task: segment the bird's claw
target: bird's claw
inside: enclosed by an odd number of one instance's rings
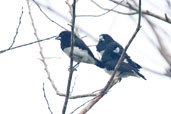
[[[77,71],[77,68],[73,67],[72,70],[73,71]],[[71,71],[69,67],[68,69],[69,73]]]

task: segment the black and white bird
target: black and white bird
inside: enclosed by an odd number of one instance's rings
[[[109,44],[112,42],[116,44],[115,45],[119,46],[117,47],[123,50],[123,48],[119,43],[114,40],[113,39],[110,35],[106,34],[101,34],[99,37],[99,41],[97,45],[96,44],[96,49],[101,55],[102,56],[104,52],[105,49],[108,45]],[[124,62],[128,63],[133,67],[139,69],[142,67],[135,62],[131,60],[133,59],[131,59],[130,56],[129,57],[127,53],[126,52]],[[117,53],[121,55],[122,51],[121,53]]]
[[[104,64],[103,66],[102,62],[95,58],[93,54],[86,44],[77,36],[74,33],[73,41],[74,39],[73,46],[74,50],[73,51],[73,59],[76,63],[77,61],[77,63],[74,67],[78,66],[80,62],[91,64],[93,64],[101,68],[104,68]],[[69,31],[63,31],[59,34],[60,35],[56,37],[56,40],[60,40],[61,44],[61,48],[65,54],[66,53],[70,58],[71,44],[71,32]]]
[[[107,73],[111,75],[112,75],[115,67],[118,61],[123,50],[117,43],[113,42],[109,43],[107,47],[106,47],[102,56],[102,62],[104,63],[105,67],[106,68],[104,68]],[[134,76],[143,78],[145,81],[146,79],[140,72],[139,74],[139,69],[135,67],[134,67],[129,63],[122,61],[115,75],[119,77],[121,79],[128,76]]]

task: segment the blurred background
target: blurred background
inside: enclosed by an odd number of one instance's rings
[[[68,70],[70,61],[69,57],[60,49],[60,42],[54,39],[47,40],[40,43],[42,50],[37,43],[2,52],[2,50],[8,49],[10,46],[14,47],[32,42],[37,41],[33,27],[33,20],[39,40],[55,36],[65,29],[71,30],[71,6],[73,1],[57,0],[56,1],[50,0],[24,0],[12,1],[6,0],[1,2],[0,7],[1,20],[0,25],[1,36],[0,41],[0,92],[0,106],[1,108],[0,113],[7,114],[15,113],[22,114],[49,114],[50,112],[44,96],[44,92],[46,93],[46,97],[49,101],[49,105],[53,113],[57,114],[61,113],[65,97],[59,95],[66,93],[67,82],[69,74]],[[125,78],[119,83],[118,83],[87,113],[89,114],[93,114],[97,113],[102,114],[106,113],[111,114],[123,114],[127,113],[136,114],[152,113],[159,114],[170,114],[171,97],[171,93],[170,89],[171,85],[171,15],[171,0],[156,0],[155,2],[151,0],[142,0],[142,15],[141,28],[136,37],[130,46],[127,52],[132,59],[143,67],[140,72],[147,78],[147,82],[140,78],[132,77]],[[138,20],[138,0],[77,0],[76,7],[76,31],[82,39],[90,48],[96,57],[99,58],[99,55],[96,50],[95,45],[97,44],[100,34],[105,33],[109,34],[124,47],[128,43],[136,28]],[[92,92],[103,88],[111,76],[107,74],[103,70],[93,65],[82,63],[74,73],[71,87],[72,95],[90,94]],[[84,103],[93,98],[91,97],[71,99],[70,98],[66,113],[68,114]],[[75,114],[79,113],[84,106],[73,113]],[[41,53],[44,57],[43,60],[47,65],[43,64]],[[31,20],[29,12],[31,12],[32,17],[32,21]],[[43,91],[43,82],[44,86],[45,91]],[[44,70],[46,66],[48,70]],[[54,89],[55,86],[57,90]]]

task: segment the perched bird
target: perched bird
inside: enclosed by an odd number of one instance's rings
[[[73,59],[76,63],[77,61],[77,63],[74,67],[78,66],[80,62],[91,64],[93,64],[101,68],[104,68],[104,64],[103,66],[102,62],[95,58],[93,54],[86,44],[79,38],[74,34],[73,41],[74,39],[73,46],[74,50],[73,53]],[[66,53],[70,58],[71,44],[71,32],[69,31],[63,31],[59,34],[60,35],[56,37],[56,40],[60,40],[61,44],[61,48],[65,54]]]
[[[108,74],[112,75],[115,67],[118,61],[123,50],[117,43],[113,42],[112,42],[110,43],[109,43],[107,47],[106,47],[104,52],[102,56],[102,62],[103,62],[105,66],[105,70]],[[124,61],[122,61],[115,75],[116,75],[121,79],[128,76],[134,76],[143,78],[145,81],[146,79],[140,72],[139,74],[139,69],[135,67],[134,68],[131,64]]]
[[[101,34],[99,37],[99,41],[97,45],[96,44],[96,49],[102,56],[103,54],[105,49],[110,42],[114,42],[118,44],[120,43],[118,43],[115,41],[114,41],[112,37],[107,34]]]
[[[123,50],[123,48],[119,43],[114,40],[113,39],[110,35],[106,34],[101,34],[99,37],[99,41],[97,45],[96,44],[96,49],[102,56],[103,54],[105,49],[108,45],[108,44],[112,42],[116,44],[115,45],[119,46],[117,47]],[[140,69],[142,67],[136,63],[135,62],[131,60],[130,56],[126,55],[128,54],[126,52],[124,62],[129,63],[132,67]],[[122,51],[121,53],[117,53],[121,55]]]

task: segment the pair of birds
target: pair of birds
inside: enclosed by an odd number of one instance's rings
[[[93,64],[101,68],[104,68],[107,73],[111,75],[112,75],[115,67],[122,53],[123,49],[123,48],[120,44],[113,40],[113,38],[107,34],[101,34],[99,38],[99,41],[96,47],[97,51],[102,55],[101,60],[96,59],[91,51],[88,47],[78,36],[74,35],[74,41],[73,45],[74,47],[73,56],[73,60],[78,63],[73,67],[77,67],[78,66],[80,62],[88,63],[89,64]],[[146,79],[140,72],[139,74],[139,69],[142,67],[130,59],[130,56],[126,55],[128,54],[125,54],[124,59],[121,63],[115,75],[116,75],[121,79],[128,76],[134,76],[143,78],[145,81]],[[61,42],[61,48],[70,58],[71,44],[71,32],[69,31],[62,31],[56,38],[56,40],[60,40]]]

